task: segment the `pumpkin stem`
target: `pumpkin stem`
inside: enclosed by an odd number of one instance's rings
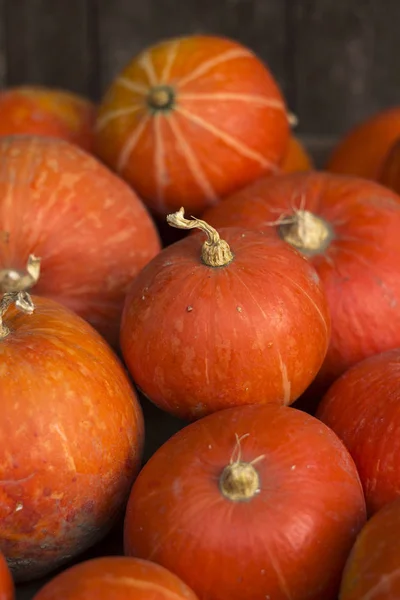
[[[4,324],[3,319],[4,316],[10,306],[15,303],[15,305],[18,309],[27,314],[32,314],[35,308],[32,300],[30,296],[27,292],[23,291],[17,292],[10,292],[4,294],[0,301],[0,339],[7,337],[10,332],[9,328]]]
[[[201,230],[208,236],[202,247],[202,253],[201,257],[204,264],[211,267],[220,267],[229,264],[233,259],[233,254],[227,242],[221,239],[218,233],[214,228],[204,221],[193,217],[189,220],[184,217],[184,209],[183,207],[178,211],[165,217],[169,225],[176,228],[187,230],[196,228]]]
[[[295,128],[297,127],[299,123],[299,119],[298,118],[293,112],[289,111],[288,110],[287,116],[290,127]]]
[[[40,274],[40,267],[41,259],[31,254],[28,259],[26,268],[26,272],[12,269],[4,269],[0,270],[0,293],[6,293],[24,291],[31,288],[38,282]]]
[[[295,210],[293,216],[283,218],[277,222],[279,229],[279,233],[282,238],[304,254],[308,256],[321,253],[327,248],[333,237],[333,233],[329,224],[323,219],[315,215],[309,210]]]
[[[260,492],[260,481],[258,473],[254,466],[258,462],[264,458],[264,454],[258,457],[249,463],[241,460],[241,441],[250,434],[246,434],[240,437],[236,433],[236,444],[229,463],[224,469],[220,477],[219,486],[222,493],[225,497],[232,501],[244,501],[249,500]]]

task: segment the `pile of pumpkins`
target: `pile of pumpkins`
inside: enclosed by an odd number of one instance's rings
[[[0,598],[10,600],[23,583],[40,579],[35,600],[141,599],[188,600],[352,600],[400,597],[400,468],[397,458],[400,418],[400,107],[387,110],[356,126],[340,141],[324,170],[319,172],[292,129],[295,120],[270,69],[248,48],[229,38],[197,35],[163,41],[139,54],[114,80],[98,106],[69,92],[36,87],[9,88],[0,97]],[[148,400],[164,415],[179,418],[180,428],[143,462],[147,429],[142,408]],[[81,557],[123,520],[123,555]]]

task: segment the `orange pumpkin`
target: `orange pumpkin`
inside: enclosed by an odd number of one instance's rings
[[[353,175],[374,180],[379,179],[383,164],[390,149],[400,135],[400,107],[395,107],[375,114],[358,125],[348,132],[339,143],[334,150],[326,166],[327,170],[334,173]]]
[[[88,151],[92,150],[93,140],[93,133],[95,118],[95,107],[89,100],[67,91],[37,86],[24,86],[3,90],[0,94],[0,136],[20,134],[25,134],[51,136],[64,139],[79,146]]]
[[[0,553],[0,600],[14,600],[15,596],[14,584],[7,564],[2,553]]]
[[[365,502],[355,465],[345,447],[331,430],[316,419],[292,408],[267,404],[221,410],[184,428],[164,444],[145,465],[134,484],[129,498],[124,528],[125,554],[153,560],[176,573],[204,600],[335,600],[343,566],[357,534],[365,522]]]
[[[143,416],[138,400],[122,365],[98,333],[79,316],[51,300],[21,292],[5,294],[0,302],[0,524],[0,548],[6,558],[16,581],[26,581],[50,572],[80,553],[105,535],[123,509],[130,489],[140,465],[143,442]]]
[[[380,183],[400,194],[400,134],[399,137],[391,148],[383,164],[379,179]]]
[[[141,269],[161,249],[156,229],[143,204],[131,189],[96,159],[77,147],[62,140],[40,137],[11,137],[0,139],[0,291],[7,291],[19,276],[17,271],[24,270],[28,256],[32,253],[42,257],[42,276],[35,289],[35,294],[51,297],[72,309],[92,324],[113,345],[117,344],[122,307],[128,285]]]
[[[33,600],[197,600],[197,596],[189,588],[186,584],[170,571],[152,562],[128,557],[114,556],[89,560],[76,565],[59,574],[47,584],[34,596]]]
[[[400,499],[397,499],[383,508],[367,522],[361,531],[351,552],[344,570],[340,592],[339,600],[394,600],[400,597]]]
[[[276,172],[286,152],[289,135],[289,127],[284,100],[276,82],[267,68],[249,49],[234,41],[216,36],[196,35],[162,42],[144,51],[131,62],[114,81],[103,100],[98,112],[95,147],[99,156],[127,180],[155,212],[163,215],[184,205],[190,213],[198,213],[224,196],[263,174]]]
[[[289,143],[285,157],[281,166],[282,173],[287,173],[307,171],[312,170],[314,166],[312,159],[305,147],[297,137],[291,134],[289,141]]]

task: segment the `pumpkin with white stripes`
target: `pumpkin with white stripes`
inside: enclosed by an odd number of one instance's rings
[[[198,214],[206,207],[260,176],[277,172],[287,150],[289,135],[288,117],[283,96],[274,78],[264,63],[249,49],[235,41],[220,37],[201,35],[195,35],[165,41],[145,50],[131,61],[112,83],[99,108],[95,136],[95,149],[100,158],[129,182],[155,213],[162,215],[179,208],[182,204],[192,213]]]

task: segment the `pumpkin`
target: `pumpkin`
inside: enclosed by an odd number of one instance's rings
[[[218,232],[202,220],[184,218],[184,208],[168,216],[168,222],[174,227],[190,230],[196,227],[208,236],[203,244],[201,236],[190,236],[166,248],[143,269],[129,289],[123,311],[120,342],[124,360],[135,382],[147,397],[164,410],[186,420],[196,419],[214,411],[243,404],[272,402],[291,404],[310,383],[320,368],[328,346],[330,331],[330,321],[324,292],[314,269],[299,253],[279,239],[272,240],[263,234],[242,229],[224,229]]]
[[[281,172],[284,173],[300,172],[312,170],[314,167],[313,160],[300,140],[292,134],[289,139],[289,144],[282,164],[281,165]]]
[[[338,175],[314,172],[283,175],[267,179],[263,178],[223,201],[219,206],[205,212],[203,218],[213,226],[240,226],[259,230],[276,239],[283,239],[303,253],[317,270],[327,294],[332,321],[332,334],[329,348],[324,364],[313,387],[317,396],[349,367],[368,356],[400,345],[400,269],[400,197],[377,183]]]
[[[363,528],[357,539],[348,559],[343,575],[340,593],[340,600],[391,600],[400,597],[400,498],[386,506],[373,516]]]
[[[3,555],[0,552],[0,600],[15,600],[15,595],[14,584],[9,570],[6,562]]]
[[[342,568],[357,534],[365,521],[365,505],[361,485],[352,459],[335,434],[313,417],[289,407],[268,404],[232,408],[217,412],[185,427],[162,446],[145,465],[133,486],[127,508],[124,531],[124,545],[126,555],[152,560],[171,570],[184,580],[202,600],[255,600],[268,597],[275,600],[335,600]]]
[[[93,145],[93,134],[95,119],[95,107],[90,101],[71,92],[39,86],[21,86],[0,91],[0,136],[6,136],[18,134],[26,134],[58,137],[75,144],[90,152]]]
[[[184,202],[187,209],[197,214],[220,198],[265,173],[276,173],[286,151],[289,137],[288,117],[282,93],[266,65],[246,47],[233,40],[211,35],[194,35],[163,41],[143,51],[130,62],[112,83],[99,106],[95,130],[95,150],[103,160],[129,182],[155,213],[163,215],[178,209]]]
[[[197,600],[196,595],[175,575],[164,568],[149,561],[120,556],[116,557],[112,556],[88,560],[74,566],[59,574],[48,583],[34,596],[33,600],[166,600]]]
[[[117,344],[122,309],[126,291],[131,281],[139,271],[160,249],[158,233],[144,206],[132,190],[97,160],[77,147],[62,140],[40,137],[22,137],[0,138],[0,291],[12,291],[31,253],[42,257],[42,276],[35,288],[35,294],[50,297],[76,312],[93,326],[113,345]]]
[[[363,484],[368,508],[371,515],[384,505],[400,495],[400,466],[397,459],[397,451],[400,427],[400,349],[395,349],[365,359],[350,369],[332,385],[324,397],[318,409],[317,416],[337,433],[346,445],[356,464]]]
[[[379,179],[380,183],[392,189],[397,193],[400,193],[400,132],[399,137],[391,148],[383,164]]]
[[[355,126],[341,139],[334,149],[327,163],[326,168],[329,172],[346,175],[351,175],[374,180],[378,180],[386,157],[391,147],[400,136],[400,107],[393,107],[376,113]]]
[[[4,294],[0,303],[0,399],[1,403],[0,422],[0,549],[4,554],[16,581],[25,581],[45,575],[80,553],[105,535],[123,509],[131,486],[140,465],[143,442],[143,417],[136,395],[120,362],[100,335],[76,314],[52,300],[30,295],[25,291]]]

